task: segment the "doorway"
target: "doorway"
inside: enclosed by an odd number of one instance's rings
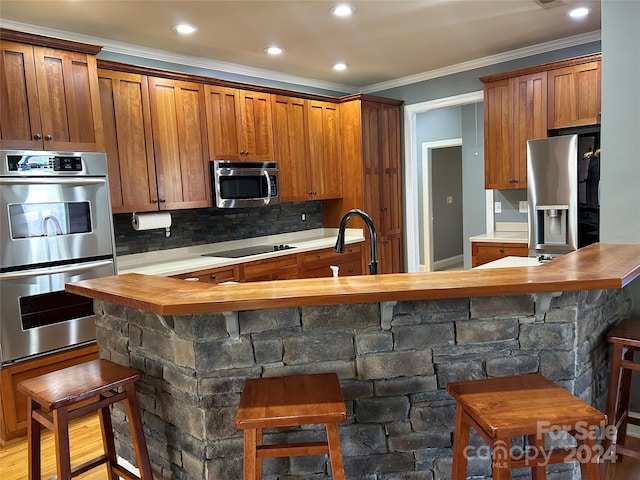
[[[421,271],[432,271],[462,268],[463,261],[462,194],[462,137],[444,140],[422,143],[422,159],[420,163],[421,177],[418,194],[421,199],[418,211],[418,221],[421,234],[419,240]]]
[[[424,226],[421,230],[419,217],[420,213],[419,191],[418,183],[424,181],[418,170],[421,153],[418,149],[422,147],[417,140],[416,116],[421,113],[448,107],[474,104],[483,101],[483,92],[479,91],[470,93],[404,106],[404,160],[403,169],[404,173],[405,237],[405,272],[419,272],[421,268],[421,256],[420,237],[424,238],[426,243],[430,243],[432,237],[423,233],[425,228],[431,229],[431,221],[424,222]],[[431,256],[427,255],[423,263],[425,271],[431,271],[435,268]],[[432,245],[425,245],[422,250],[432,249]]]

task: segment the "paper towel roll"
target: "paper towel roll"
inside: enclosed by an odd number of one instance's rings
[[[157,213],[149,213],[133,214],[132,223],[133,228],[138,231],[162,228],[169,228],[171,225],[171,216],[170,212],[159,212]]]

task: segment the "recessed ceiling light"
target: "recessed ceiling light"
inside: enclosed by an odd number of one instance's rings
[[[194,33],[198,29],[194,26],[189,24],[183,23],[182,24],[178,24],[173,26],[172,29],[178,33],[182,34],[187,35]]]
[[[339,63],[335,63],[332,68],[335,70],[339,71],[346,70],[348,66],[348,64],[343,62],[337,62]]]
[[[264,49],[265,52],[270,55],[278,55],[284,52],[284,49],[280,47],[276,46],[269,46]]]
[[[571,17],[575,19],[580,19],[585,17],[589,15],[591,9],[586,7],[580,7],[572,9],[568,14]]]
[[[333,15],[340,17],[347,17],[351,15],[355,10],[355,8],[349,5],[345,4],[341,4],[334,7],[329,10]]]

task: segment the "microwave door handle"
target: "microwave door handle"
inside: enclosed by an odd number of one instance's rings
[[[269,174],[267,171],[263,171],[263,173],[266,179],[267,185],[267,197],[265,201],[265,205],[268,205],[270,202],[272,194],[271,188],[271,184]]]

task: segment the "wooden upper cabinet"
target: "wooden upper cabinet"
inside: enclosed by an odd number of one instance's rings
[[[27,149],[73,151],[94,151],[104,149],[96,60],[95,55],[3,40],[0,44],[2,55],[0,70],[0,147],[8,149]]]
[[[594,61],[586,63],[555,69],[549,71],[549,92],[548,129],[554,129],[599,124],[601,109],[601,61]]]
[[[154,211],[158,209],[158,199],[152,136],[148,85],[146,76],[142,75],[99,69],[98,73],[100,89],[101,106],[105,137],[105,147],[107,155],[112,208],[113,213]]]
[[[339,130],[339,113],[338,104],[312,100],[308,100],[309,156],[311,179],[310,184],[311,188],[310,193],[312,199],[327,199],[340,198],[342,194],[342,172]]]
[[[211,206],[211,193],[208,150],[206,130],[206,118],[204,110],[204,92],[201,84],[161,78],[149,77],[150,107],[158,194],[159,208],[168,210],[190,208],[198,208]]]
[[[526,143],[527,139],[543,138],[547,136],[547,75],[545,71],[532,74],[489,82],[484,84],[484,135],[485,189],[527,189],[526,168]]]
[[[307,100],[290,97],[272,95],[272,108],[275,157],[279,164],[280,176],[280,193],[281,201],[298,201],[340,198],[342,194],[342,183],[340,145],[338,133],[339,120],[337,103]]]
[[[204,91],[210,159],[227,160],[273,161],[273,135],[270,94],[210,85],[206,85]]]
[[[278,161],[280,177],[280,189],[279,193],[281,201],[303,201],[309,199],[311,190],[310,181],[311,174],[309,160],[308,112],[306,100],[297,98],[278,95],[272,95],[272,110],[274,141],[274,149],[275,157]]]

